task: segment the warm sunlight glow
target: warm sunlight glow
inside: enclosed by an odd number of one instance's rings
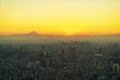
[[[111,34],[116,34],[120,33],[120,0],[0,0],[0,34],[16,34],[29,32],[34,31],[36,31],[42,34],[61,35],[92,35]]]

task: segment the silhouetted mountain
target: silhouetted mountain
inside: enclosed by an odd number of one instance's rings
[[[39,33],[35,31],[33,31],[31,32],[22,34],[18,34],[8,35],[0,35],[0,37],[5,37],[16,36],[20,37],[18,36],[25,36],[23,37],[28,36],[36,36],[41,37],[39,36],[48,37],[120,37],[120,34],[115,34],[101,35],[94,35],[96,36],[92,35],[94,36],[84,35],[78,35],[68,36],[56,35],[42,34]]]
[[[29,33],[19,34],[14,34],[10,36],[40,36],[44,35],[37,32],[33,31]]]
[[[31,32],[27,34],[31,35],[40,35],[40,34],[34,31]]]
[[[0,43],[4,44],[2,43],[8,43],[6,44],[11,43],[16,44],[23,43],[27,44],[28,43],[37,44],[41,43],[39,44],[44,43],[48,43],[60,41],[74,41],[89,42],[95,42],[104,43],[108,42],[106,43],[111,42],[120,42],[120,34],[105,35],[93,36],[60,36],[54,35],[40,34],[34,31],[31,31],[33,32],[22,34],[18,34],[3,36],[5,35],[1,36],[0,37]]]

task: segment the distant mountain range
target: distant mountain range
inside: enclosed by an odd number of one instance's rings
[[[6,35],[0,35],[0,37],[4,37],[7,36],[5,37],[10,36],[8,37],[13,36],[19,36],[17,37],[22,36],[39,36],[37,37],[42,36],[44,36],[49,37],[47,36],[52,37],[64,37],[66,36],[58,35],[53,35],[45,34],[41,34],[35,31],[33,31],[31,32],[22,34],[18,34]],[[104,37],[109,36],[107,37],[112,36],[112,37],[115,36],[119,36],[120,38],[120,34],[109,34],[105,35],[98,35],[94,36],[84,35],[79,35],[67,36],[68,37]]]
[[[95,36],[91,36],[85,35],[87,36],[82,35],[66,36],[55,35],[41,34],[34,31],[31,31],[33,32],[23,34],[19,34],[7,35],[1,35],[0,38],[0,44],[10,44],[8,43],[13,44],[20,44],[22,43],[25,44],[23,43],[28,44],[39,44],[46,43],[44,44],[49,43],[51,43],[61,41],[76,41],[89,42],[93,42],[104,43],[115,42],[119,42],[120,44],[120,34],[116,34],[104,35]]]
[[[29,33],[19,34],[14,34],[9,36],[39,36],[43,34],[40,34],[34,31],[33,31]]]

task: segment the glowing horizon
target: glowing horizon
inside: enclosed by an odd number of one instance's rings
[[[43,0],[1,0],[0,3],[0,34],[8,35],[11,34],[18,34],[25,33],[33,31],[35,31],[42,34],[59,35],[91,35],[112,34],[116,34],[120,33],[120,1],[118,0]]]

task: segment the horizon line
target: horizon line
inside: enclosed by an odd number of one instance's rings
[[[103,36],[116,35],[120,35],[120,33],[110,33],[106,34],[108,33],[104,34],[82,34],[84,33],[80,34],[81,33],[75,34],[70,34],[72,35],[66,34],[52,34],[42,33],[35,31],[30,31],[32,32],[19,33],[5,34],[0,34],[0,36],[8,36],[21,35],[28,35],[26,34],[33,35],[40,35],[53,36],[61,36],[66,37],[70,37],[74,36],[72,37],[77,36]]]

